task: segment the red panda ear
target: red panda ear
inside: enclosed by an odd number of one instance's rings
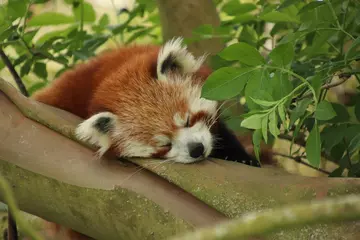
[[[197,59],[188,51],[186,47],[182,46],[183,38],[174,38],[166,43],[161,49],[158,54],[157,67],[157,79],[166,81],[169,74],[174,73],[184,74],[195,73],[202,65],[205,59],[205,55]]]

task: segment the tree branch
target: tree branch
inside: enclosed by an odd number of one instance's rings
[[[291,159],[297,162],[298,163],[299,163],[308,167],[318,171],[322,173],[329,174],[331,173],[323,169],[319,168],[317,168],[306,162],[301,159],[303,158],[299,156],[295,157],[288,155],[280,153],[275,152],[272,154],[279,156]]]
[[[359,72],[355,70],[353,71],[346,72],[338,74],[337,74],[341,80],[337,82],[331,83],[327,83],[322,86],[321,85],[321,90],[327,90],[338,86],[345,83],[353,74],[357,73]],[[299,100],[310,97],[313,94],[311,93],[308,93],[296,99]],[[334,76],[336,76],[335,74]],[[333,77],[332,75],[331,77]]]
[[[29,95],[27,90],[20,77],[16,71],[14,67],[9,59],[1,48],[0,49],[0,56],[4,63],[7,67],[14,79],[19,89],[24,96],[28,97]]]
[[[280,208],[267,210],[259,213],[255,212],[246,214],[240,218],[216,226],[212,228],[205,228],[186,235],[172,238],[174,240],[185,240],[189,239],[196,240],[235,240],[254,235],[258,236],[281,229],[287,228],[285,229],[293,228],[310,224],[347,222],[356,220],[360,220],[360,196],[356,195],[349,195],[349,196],[323,200],[310,203],[299,203]]]

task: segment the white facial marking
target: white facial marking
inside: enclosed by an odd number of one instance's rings
[[[190,106],[191,112],[195,112],[204,111],[212,115],[216,113],[218,104],[216,101],[209,100],[204,98],[199,98],[191,102]]]
[[[156,150],[154,147],[147,145],[135,140],[128,140],[130,141],[126,141],[122,146],[121,145],[122,149],[121,155],[125,157],[150,157],[154,152],[155,154]]]
[[[117,118],[116,115],[113,114],[109,112],[103,112],[92,116],[84,121],[78,125],[75,131],[75,133],[76,137],[80,140],[87,141],[91,144],[96,146],[100,148],[97,152],[97,156],[100,157],[111,147],[111,140],[109,134],[104,133],[99,131],[94,125],[95,125],[99,118],[108,117],[111,119],[109,124],[111,124],[115,126]]]
[[[201,160],[201,158],[192,158],[189,153],[188,144],[191,143],[202,143],[204,147],[204,157],[208,157],[212,150],[212,145],[213,139],[209,129],[204,122],[199,122],[188,128],[184,128],[179,130],[172,142],[172,147],[170,151],[164,157],[171,158],[176,162],[185,163],[189,163]]]
[[[176,113],[174,116],[174,121],[176,126],[181,127],[182,127],[186,124],[189,114],[187,113],[186,112],[185,117],[181,117],[181,114],[180,113]]]
[[[217,111],[218,103],[217,101],[210,100],[203,98],[201,98],[201,86],[198,85],[192,86],[186,89],[185,94],[189,104],[190,108],[190,112],[194,113],[202,111],[204,111],[211,115],[215,115]]]
[[[180,65],[182,69],[184,74],[196,72],[200,68],[204,61],[206,57],[205,55],[196,59],[191,53],[187,51],[187,48],[181,45],[183,40],[180,36],[179,38],[174,38],[166,43],[161,49],[158,56],[157,67],[157,75],[159,80],[163,81],[167,81],[166,73],[161,73],[161,68],[164,62],[170,54],[174,58],[176,62]]]
[[[160,147],[165,145],[171,143],[171,139],[168,137],[164,135],[156,135],[155,137],[154,135],[154,140],[156,141],[158,146]]]

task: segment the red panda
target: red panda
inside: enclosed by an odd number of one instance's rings
[[[178,38],[167,42],[163,47],[150,45],[138,46],[129,46],[105,53],[64,73],[50,85],[34,94],[33,99],[57,107],[70,112],[85,119],[76,129],[76,135],[79,139],[86,140],[99,147],[98,155],[103,155],[108,149],[113,149],[119,157],[153,157],[171,159],[176,162],[190,163],[202,160],[210,156],[230,160],[238,160],[249,165],[259,166],[258,162],[248,155],[235,136],[218,117],[218,102],[201,98],[201,88],[211,71],[203,64],[205,57],[195,58],[182,44],[182,39]]]
[[[35,93],[32,98],[43,103],[68,111],[85,119],[76,129],[76,136],[80,139],[85,140],[99,147],[98,153],[99,157],[109,150],[115,152],[118,157],[152,157],[169,159],[181,163],[191,163],[211,157],[233,161],[238,161],[245,164],[260,167],[260,163],[247,153],[238,139],[226,126],[219,116],[219,106],[218,102],[202,98],[201,93],[202,87],[207,78],[211,73],[211,69],[204,65],[205,56],[196,58],[182,44],[182,38],[177,38],[167,42],[162,46],[145,45],[141,46],[128,46],[104,53],[64,73],[51,84]]]

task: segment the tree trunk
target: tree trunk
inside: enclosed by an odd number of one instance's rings
[[[215,5],[212,0],[184,0],[180,1],[176,0],[157,0],[157,4],[159,11],[164,41],[165,41],[177,36],[181,36],[186,38],[192,36],[192,31],[196,28],[204,24],[209,24],[213,26],[220,26],[220,20]],[[216,54],[224,47],[224,43],[218,38],[213,38],[194,42],[189,44],[188,47],[192,53],[197,56],[203,55],[205,53]]]
[[[206,161],[190,165],[166,163],[155,160],[130,159],[126,166],[117,162],[110,155],[99,160],[95,159],[93,150],[71,139],[73,130],[80,119],[68,113],[23,97],[14,87],[0,79],[0,172],[11,185],[20,209],[43,218],[66,226],[97,239],[164,239],[196,228],[209,226],[230,218],[238,217],[247,212],[270,208],[296,202],[360,192],[360,183],[357,179],[343,178],[313,178],[291,175],[282,171],[269,168],[255,168],[232,162],[218,160]],[[283,231],[270,235],[270,239],[308,239],[312,238],[337,239],[340,235],[345,239],[360,239],[360,230],[354,222],[344,224],[326,224]],[[0,199],[4,202],[4,195],[0,192]]]

